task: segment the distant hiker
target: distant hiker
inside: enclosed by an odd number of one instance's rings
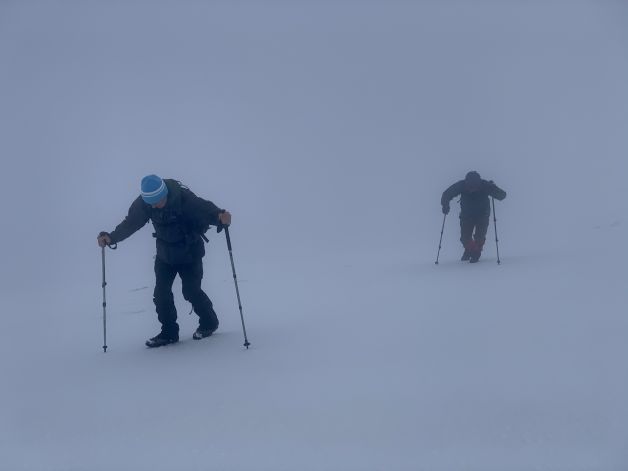
[[[489,196],[501,201],[506,197],[506,192],[498,187],[494,182],[481,179],[479,172],[471,171],[466,174],[465,179],[455,183],[443,192],[441,200],[442,212],[447,215],[450,210],[450,201],[460,195],[461,212],[460,213],[461,241],[464,247],[464,252],[461,260],[474,263],[479,260],[484,245],[489,224],[490,210],[490,203]]]
[[[153,299],[162,328],[160,333],[145,342],[148,347],[158,347],[179,341],[179,328],[172,290],[172,285],[177,274],[181,277],[183,297],[192,304],[194,311],[199,317],[199,326],[193,335],[193,339],[201,339],[210,335],[218,328],[219,322],[210,300],[201,287],[203,272],[202,258],[205,252],[202,236],[210,226],[228,226],[231,222],[231,214],[219,208],[211,202],[201,198],[175,180],[161,178],[155,175],[148,175],[142,179],[140,187],[142,193],[132,203],[126,217],[111,233],[101,232],[97,239],[98,245],[102,247],[123,241],[141,228],[151,219],[155,230],[156,246],[155,270],[156,280]]]

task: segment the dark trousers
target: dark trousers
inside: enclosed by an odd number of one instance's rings
[[[461,241],[466,251],[475,252],[481,252],[485,242],[489,224],[489,215],[482,215],[473,217],[465,216],[460,216],[461,236]]]
[[[211,301],[207,295],[201,288],[201,281],[203,277],[202,257],[189,264],[181,264],[175,265],[167,264],[156,257],[155,264],[156,285],[154,291],[154,301],[159,321],[162,325],[162,331],[166,333],[178,334],[177,314],[172,291],[172,286],[175,278],[178,273],[182,282],[182,291],[184,299],[191,303],[195,312],[199,317],[199,326],[203,328],[216,329],[219,323]]]

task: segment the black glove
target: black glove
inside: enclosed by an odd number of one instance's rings
[[[443,204],[442,207],[442,213],[446,215],[449,213],[450,209],[450,208],[449,204]]]

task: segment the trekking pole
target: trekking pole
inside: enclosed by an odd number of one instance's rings
[[[102,248],[102,278],[103,300],[102,304],[103,308],[103,340],[104,338],[103,346],[103,350],[106,354],[107,348],[107,341],[106,318],[106,288],[105,265],[105,245]],[[117,248],[117,244],[112,244],[107,246],[114,250]],[[106,234],[107,233],[101,232],[100,235]]]
[[[443,220],[440,237],[438,250],[437,257],[435,263],[437,266],[439,262],[439,258],[441,247],[443,234],[444,230],[445,220],[447,216],[447,214],[444,214]]]
[[[107,342],[106,319],[106,289],[105,266],[105,248],[103,245],[102,250],[102,278],[103,300],[102,304],[103,308],[103,336],[104,340],[103,345],[103,350],[105,354],[107,350]]]
[[[228,226],[223,226],[225,233],[228,248],[231,264],[233,276],[236,292],[241,320],[244,338],[245,341],[244,346],[248,349],[250,344],[247,337],[242,308],[240,296],[235,268],[232,252],[232,247],[229,232]]]
[[[496,243],[497,255],[497,263],[499,264],[501,263],[499,253],[498,237],[497,232],[497,221],[495,211],[495,207],[494,198],[492,197],[491,196],[493,213],[494,223],[495,239]]]

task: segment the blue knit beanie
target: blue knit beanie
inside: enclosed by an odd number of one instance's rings
[[[143,200],[150,205],[156,204],[166,197],[168,193],[167,187],[163,179],[156,175],[148,175],[143,178],[141,182],[141,195]]]

